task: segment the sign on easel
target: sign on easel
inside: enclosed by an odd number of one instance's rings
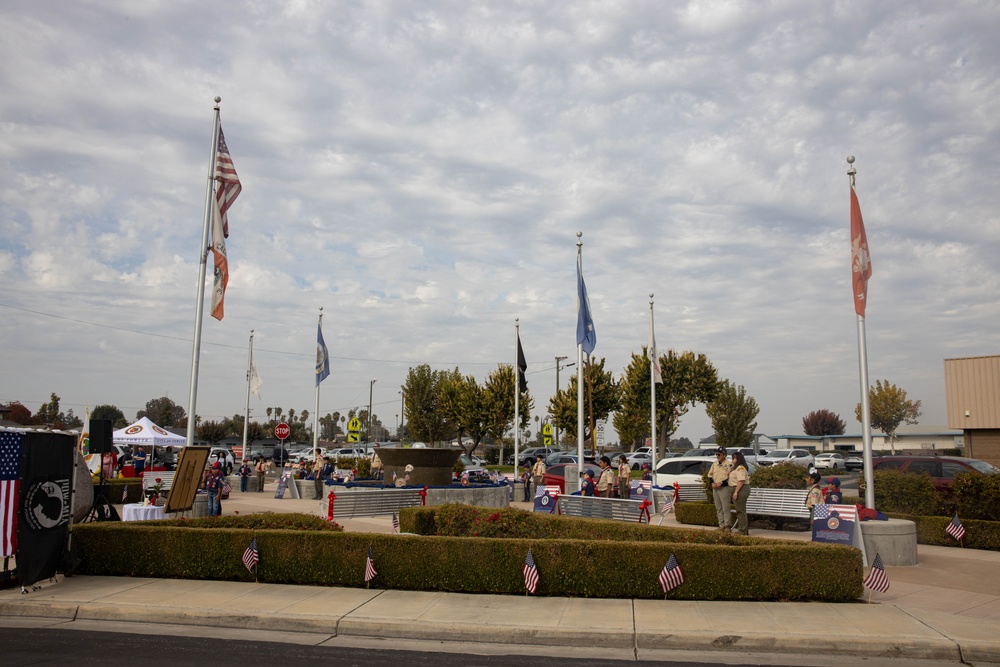
[[[857,509],[855,505],[827,504],[820,504],[815,506],[812,527],[812,541],[841,544],[857,547],[861,550],[864,562],[867,563],[863,539],[861,534]]]
[[[291,479],[291,472],[283,472],[279,478],[274,498],[279,499],[283,499],[285,493],[288,487],[289,482]]]

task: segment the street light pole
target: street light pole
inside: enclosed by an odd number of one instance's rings
[[[556,368],[556,393],[558,394],[560,387],[560,382],[559,375],[561,366],[561,362],[567,359],[567,356],[555,356]],[[559,447],[559,429],[557,424],[555,424],[555,420],[553,420],[554,426],[554,443],[557,448]],[[575,363],[570,363],[564,368],[569,368],[575,365]]]
[[[373,422],[372,409],[373,405],[372,402],[373,390],[373,386],[377,379],[372,379],[370,382],[370,395],[369,400],[368,423],[368,441],[370,442],[372,438],[372,426]]]

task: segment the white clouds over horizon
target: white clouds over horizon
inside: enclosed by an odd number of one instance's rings
[[[230,286],[223,323],[206,319],[198,411],[206,419],[242,413],[247,335],[254,328],[263,399],[251,404],[313,409],[312,359],[318,307],[334,363],[320,400],[323,412],[366,404],[370,378],[382,423],[393,425],[400,386],[410,365],[427,362],[483,377],[498,363],[510,363],[513,320],[519,318],[537,412],[542,413],[555,385],[553,357],[575,352],[575,232],[584,231],[584,264],[599,340],[597,351],[618,374],[646,340],[648,293],[655,293],[659,348],[697,349],[758,400],[762,432],[799,432],[802,415],[823,407],[839,412],[851,427],[858,394],[856,325],[850,298],[846,154],[857,155],[858,190],[874,261],[867,326],[871,378],[887,378],[924,402],[924,424],[944,424],[943,358],[1000,352],[1000,194],[996,188],[1000,115],[1000,7],[995,3],[867,2],[511,3],[250,3],[242,10],[190,2],[121,3],[107,0],[84,3],[6,3],[0,14],[0,273],[0,344],[7,353],[0,401],[20,400],[33,410],[54,391],[71,407],[115,403],[128,415],[164,393],[187,406],[194,304],[213,97],[220,94],[225,135],[245,190],[230,211]],[[694,410],[677,433],[693,440],[711,434],[705,415]]]

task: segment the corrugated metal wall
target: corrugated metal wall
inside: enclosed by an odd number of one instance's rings
[[[948,427],[965,430],[972,429],[1000,429],[1000,355],[992,356],[961,358],[944,360]]]

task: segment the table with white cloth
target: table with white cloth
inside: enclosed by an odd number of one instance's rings
[[[132,503],[123,505],[122,521],[138,521],[164,519],[165,517],[164,506],[146,505],[138,503]]]

